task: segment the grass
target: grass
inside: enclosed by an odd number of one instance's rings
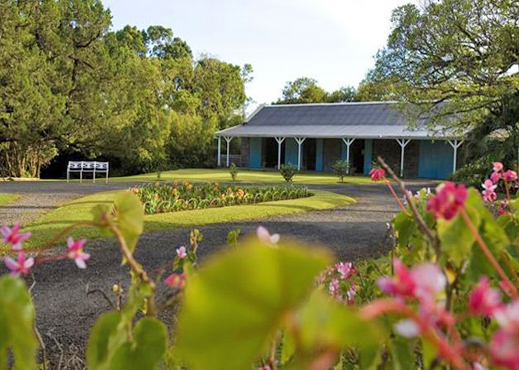
[[[355,201],[350,197],[327,191],[317,190],[312,190],[313,196],[304,198],[261,203],[253,205],[243,205],[168,213],[149,215],[145,216],[145,232],[172,229],[182,227],[197,227],[209,223],[249,220],[281,215],[289,215],[308,211],[328,209],[353,203]],[[36,249],[48,242],[65,227],[77,222],[88,221],[92,219],[91,209],[98,204],[111,204],[117,190],[89,195],[75,200],[42,216],[26,229],[34,235],[24,245],[28,248]],[[92,239],[100,238],[101,236],[98,230],[94,228],[80,226],[72,231],[68,236]]]
[[[232,180],[228,169],[178,169],[180,170],[165,171],[161,173],[161,180],[166,181],[181,181],[202,182],[215,181],[224,183],[228,183]],[[286,183],[278,171],[240,170],[238,174],[236,183],[245,184],[275,184]],[[294,184],[317,185],[335,185],[340,184],[338,177],[333,174],[299,173],[294,176],[293,180]],[[148,182],[157,180],[157,173],[151,173],[133,176],[110,178],[109,182]],[[371,183],[370,177],[360,176],[346,176],[343,184],[358,184]]]
[[[20,195],[18,194],[4,193],[0,193],[0,207],[3,206],[7,205],[14,202],[20,198]]]

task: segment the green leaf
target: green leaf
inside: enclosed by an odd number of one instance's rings
[[[231,250],[211,260],[194,276],[186,283],[185,304],[179,317],[178,336],[178,346],[186,362],[194,369],[212,369],[241,370],[250,367],[288,313],[296,309],[311,292],[316,275],[330,263],[331,257],[327,251],[315,248],[309,249],[290,243],[283,243],[277,249],[253,240],[238,249]]]
[[[398,243],[400,247],[407,247],[410,239],[416,229],[416,224],[410,216],[404,212],[400,212],[394,219],[393,222],[395,230],[398,234]]]
[[[394,368],[396,370],[412,370],[415,366],[414,356],[411,345],[413,343],[411,340],[398,336],[392,340],[391,344],[391,348],[393,356]]]
[[[107,312],[100,316],[94,325],[91,331],[87,347],[86,357],[87,363],[87,368],[90,370],[99,370],[108,369],[108,363],[113,353],[118,346],[126,340],[126,334],[122,327],[122,316],[120,312]]]
[[[115,352],[110,362],[109,370],[138,370],[147,369],[151,370],[156,368],[158,363],[165,353],[166,349],[167,334],[164,324],[155,318],[149,317],[145,317],[137,323],[134,330],[133,341],[122,344]]]
[[[14,369],[27,370],[36,369],[36,352],[38,347],[38,343],[34,333],[35,310],[25,284],[21,279],[9,276],[2,276],[0,280],[0,369],[7,368],[7,350],[10,348],[14,357]]]
[[[300,342],[305,358],[312,354],[315,348],[356,348],[360,356],[361,368],[370,368],[376,360],[380,345],[383,341],[382,329],[376,325],[361,318],[358,313],[338,303],[319,290],[316,290],[298,313],[295,320],[299,324],[300,336]]]
[[[437,228],[439,237],[442,245],[442,249],[446,252],[450,260],[459,266],[470,256],[472,247],[475,241],[475,237],[470,231],[465,221],[459,213],[453,220],[439,219]],[[466,212],[477,230],[481,222],[481,212],[485,216],[487,211],[482,203],[480,194],[475,189],[470,189],[466,204]]]
[[[116,209],[120,229],[131,252],[133,252],[137,243],[139,236],[143,233],[144,217],[144,213],[142,205],[138,197],[134,194],[128,191],[119,193],[115,196],[114,203]]]

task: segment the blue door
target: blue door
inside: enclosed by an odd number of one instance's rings
[[[419,166],[418,175],[420,178],[441,179],[445,179],[452,173],[453,163],[453,149],[447,141],[435,141],[423,140],[420,144]]]

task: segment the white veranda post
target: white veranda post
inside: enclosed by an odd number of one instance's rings
[[[351,144],[356,140],[353,138],[342,138],[342,139],[346,146],[346,160],[348,164],[347,170],[347,174],[349,174],[350,170],[350,148]]]
[[[280,169],[281,161],[282,143],[284,142],[285,138],[283,137],[275,137],[275,139],[278,144],[278,169]]]
[[[404,161],[405,147],[409,144],[410,140],[411,139],[397,139],[397,141],[401,147],[401,156],[400,173],[400,177],[403,177],[404,175]]]
[[[457,150],[461,145],[463,142],[463,140],[460,140],[456,139],[454,140],[448,140],[449,144],[452,146],[453,150],[453,173],[456,172],[457,166]]]
[[[230,143],[234,137],[226,136],[223,138],[226,140],[227,144],[226,162],[226,166],[229,167],[230,165]]]
[[[304,138],[295,138],[296,141],[298,145],[298,168],[296,169],[300,170],[301,168],[301,155],[302,145],[306,138],[302,137]]]
[[[220,167],[221,165],[221,136],[218,136],[218,147],[217,162],[217,166]]]

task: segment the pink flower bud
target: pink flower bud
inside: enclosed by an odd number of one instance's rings
[[[183,289],[185,285],[185,273],[174,273],[172,274],[166,278],[164,282],[172,288],[178,290],[183,290]]]
[[[461,184],[458,185],[452,182],[447,182],[437,187],[436,194],[430,198],[427,204],[427,210],[433,213],[436,218],[442,218],[449,220],[456,216],[460,208],[464,207],[467,197],[467,190],[465,186]]]
[[[500,162],[494,162],[493,165],[493,171],[496,172],[501,172],[503,169],[503,164]]]
[[[383,180],[385,177],[385,170],[382,168],[375,168],[370,171],[370,176],[372,181],[377,182]]]
[[[500,291],[490,288],[489,281],[488,277],[482,277],[474,288],[470,294],[468,304],[470,311],[477,314],[490,317],[498,310],[502,307],[502,303]]]
[[[513,182],[513,181],[517,180],[518,177],[516,172],[512,170],[508,170],[504,173],[504,177],[505,181],[509,182]]]

